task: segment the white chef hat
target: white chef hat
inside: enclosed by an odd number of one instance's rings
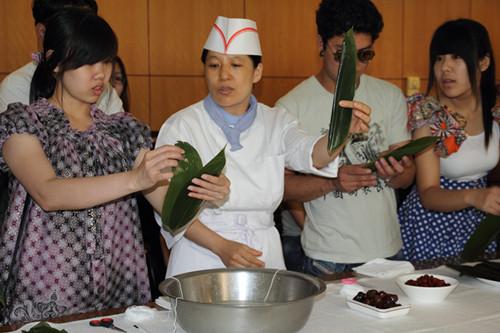
[[[225,54],[255,55],[260,56],[262,55],[256,23],[254,21],[247,19],[226,18],[226,17],[219,16],[215,22],[204,46],[205,49]]]

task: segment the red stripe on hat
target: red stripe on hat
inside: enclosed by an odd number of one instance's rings
[[[227,48],[228,50],[229,46],[234,39],[236,37],[240,34],[246,32],[253,32],[257,33],[257,29],[249,27],[241,29],[235,32],[229,39],[226,44],[226,39],[224,34],[222,30],[216,25],[218,24],[214,24],[214,27],[216,30],[220,35],[223,41],[224,45],[224,53],[227,53]]]

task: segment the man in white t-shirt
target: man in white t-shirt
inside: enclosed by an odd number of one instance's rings
[[[382,152],[408,142],[410,135],[406,129],[407,120],[405,99],[399,88],[387,82],[364,74],[369,62],[374,56],[373,45],[383,27],[382,17],[370,0],[325,0],[320,3],[316,18],[319,36],[320,52],[323,62],[320,72],[301,83],[276,103],[298,118],[301,128],[310,134],[327,133],[330,119],[344,32],[353,25],[357,50],[357,85],[354,99],[368,104],[372,109],[372,117],[369,134],[353,137],[342,153],[338,179],[329,179],[315,176],[286,174],[285,198],[290,201],[285,204],[292,208],[281,216],[285,231],[290,231],[294,222],[289,216],[295,216],[299,226],[303,225],[301,240],[305,255],[303,270],[317,276],[350,270],[354,266],[379,257],[390,257],[396,255],[401,247],[401,240],[394,189],[407,187],[413,182],[415,170],[412,160],[405,156],[400,163],[392,158],[379,160],[376,164],[377,172],[372,172],[363,166],[366,162],[376,159]],[[288,250],[285,233],[284,238],[285,261]],[[304,202],[305,216],[300,206],[297,201]]]
[[[38,62],[39,53],[34,53],[32,61],[11,73],[0,83],[0,113],[6,111],[8,104],[16,102],[20,102],[27,105],[30,104],[30,88],[32,78],[37,66]],[[75,7],[89,10],[97,14],[98,7],[95,0],[33,0],[32,11],[35,24],[35,32],[37,37],[38,49],[39,51],[43,49],[43,39],[45,31],[45,22],[52,16],[60,10],[69,7]],[[111,114],[123,111],[122,102],[110,84],[106,84],[104,93],[103,93],[97,103],[98,107],[107,114]]]

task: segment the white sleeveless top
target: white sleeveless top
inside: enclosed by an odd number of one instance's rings
[[[453,180],[464,181],[475,180],[484,176],[497,165],[500,153],[499,148],[500,132],[498,123],[494,122],[493,127],[492,134],[487,150],[484,143],[484,132],[478,135],[468,137],[462,144],[457,152],[445,158],[440,158],[440,167],[441,175]]]

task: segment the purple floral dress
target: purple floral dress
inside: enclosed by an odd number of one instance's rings
[[[133,194],[109,203],[83,210],[45,212],[34,200],[28,208],[25,228],[21,227],[21,218],[27,192],[15,178],[11,176],[9,205],[4,221],[0,221],[0,293],[4,292],[7,303],[0,322],[7,323],[42,319],[94,310],[146,303],[150,298],[149,285],[144,250],[136,201]],[[47,100],[41,99],[29,107],[18,103],[10,105],[7,111],[0,115],[0,152],[6,140],[13,134],[28,133],[38,138],[58,177],[66,178],[100,176],[130,170],[140,149],[152,146],[149,128],[140,123],[126,112],[108,116],[96,108],[92,108],[93,125],[84,132],[72,129],[63,111],[49,104]],[[0,171],[5,172],[10,171],[0,153]],[[17,260],[13,260],[15,244],[19,242],[19,256]]]

